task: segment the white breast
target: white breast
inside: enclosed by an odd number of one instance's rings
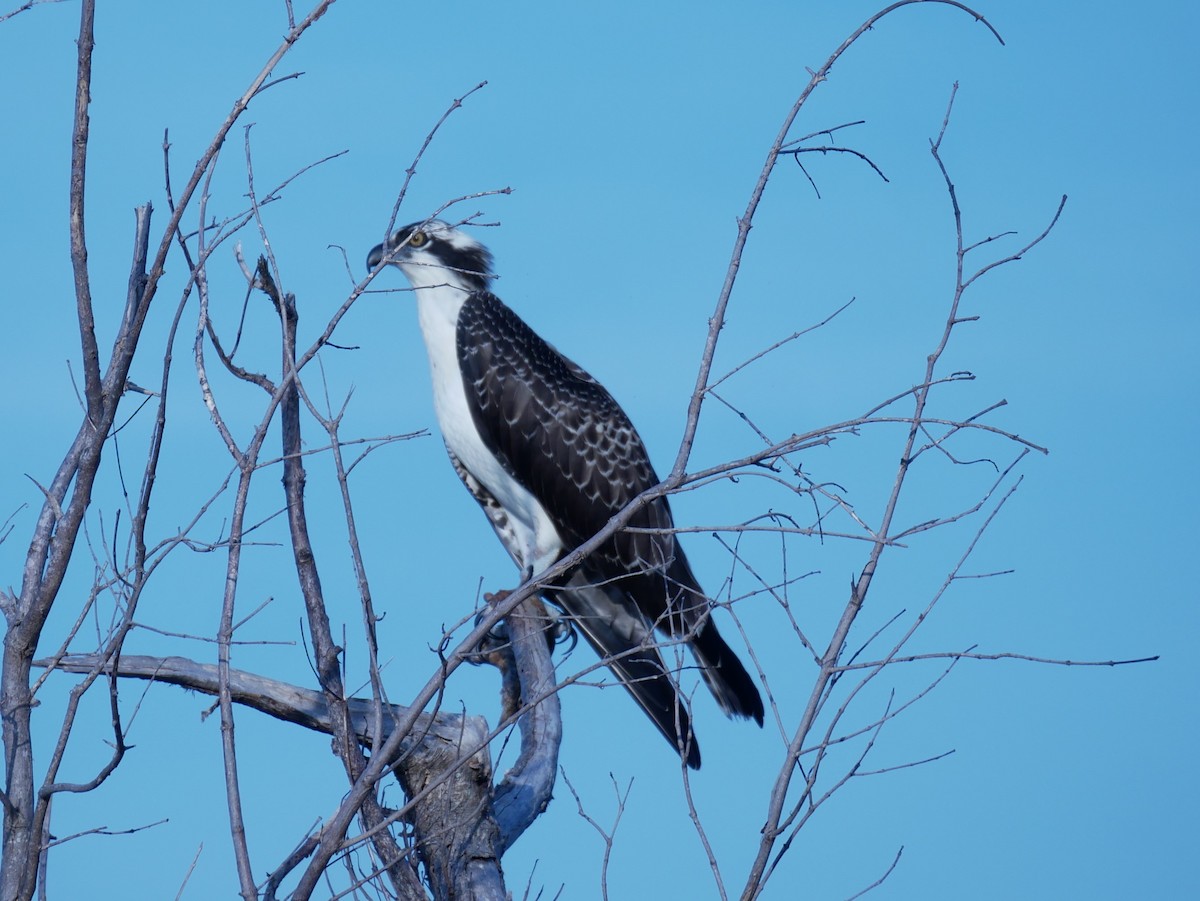
[[[469,408],[457,356],[456,341],[457,317],[467,296],[457,288],[442,286],[417,290],[418,317],[429,357],[435,413],[446,445],[463,466],[493,495],[511,517],[514,535],[512,544],[505,539],[506,548],[525,575],[537,574],[553,563],[564,549],[563,541],[539,502],[505,471],[480,438]]]

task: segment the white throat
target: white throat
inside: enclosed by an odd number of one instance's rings
[[[453,452],[460,428],[459,424],[469,425],[471,421],[457,355],[457,322],[459,313],[468,296],[468,292],[445,284],[423,287],[416,285],[416,279],[411,276],[416,293],[418,320],[426,347],[430,365],[435,412],[447,444]],[[419,267],[424,272],[431,271],[426,267]]]
[[[411,261],[401,261],[399,266],[412,285],[416,296],[419,323],[425,342],[432,372],[435,406],[440,422],[448,391],[462,395],[461,377],[457,359],[456,340],[457,321],[461,308],[471,293],[459,274],[444,267]]]

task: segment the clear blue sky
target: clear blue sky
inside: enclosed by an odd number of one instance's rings
[[[981,4],[1008,46],[966,16],[938,5],[902,9],[846,55],[798,121],[797,135],[865,118],[841,139],[871,156],[891,181],[844,155],[807,158],[820,200],[796,166],[779,168],[758,218],[717,360],[718,372],[858,298],[832,325],[765,360],[729,384],[729,397],[775,438],[847,418],[919,381],[953,285],[953,233],[948,202],[928,150],[955,80],[961,84],[945,148],[972,240],[1014,229],[1019,243],[1041,231],[1064,192],[1071,200],[1049,240],[969,294],[965,313],[982,318],[957,336],[946,369],[971,369],[978,379],[943,395],[946,416],[1009,401],[991,420],[1052,450],[1026,460],[1022,485],[983,540],[967,570],[1013,574],[956,585],[912,647],[920,652],[968,647],[1088,661],[1162,654],[1158,663],[1109,670],[968,662],[881,735],[868,769],[956,751],[940,762],[854,781],[812,819],[781,866],[768,898],[845,898],[875,880],[905,848],[878,898],[1169,898],[1195,895],[1198,596],[1193,583],[1198,364],[1197,8],[1181,1],[1078,6],[1023,2]],[[400,220],[419,220],[451,197],[510,186],[514,193],[457,208],[503,224],[480,234],[497,255],[498,293],[555,344],[606,383],[638,424],[661,471],[671,465],[705,331],[741,213],[773,135],[808,75],[875,7],[868,3],[522,5],[464,2],[453,5],[338,3],[276,73],[305,72],[254,101],[248,113],[259,189],[332,152],[350,153],[299,178],[267,212],[270,239],[310,340],[350,289],[338,244],[356,276],[384,230],[407,163],[452,98],[488,81],[447,124],[424,160]],[[44,5],[0,25],[0,178],[6,440],[0,445],[0,520],[26,502],[0,552],[3,585],[15,585],[39,493],[80,420],[68,364],[78,371],[66,218],[77,4]],[[158,228],[166,222],[161,143],[169,128],[176,185],[285,30],[283,4],[125,2],[98,9],[87,222],[101,347],[111,338],[124,294],[135,205],[151,199]],[[236,894],[221,784],[219,725],[202,698],[155,686],[140,704],[128,759],[102,791],[55,802],[55,834],[169,822],[129,837],[80,837],[51,857],[51,897],[172,897],[202,844],[186,899]],[[451,471],[436,435],[379,450],[355,473],[359,524],[377,605],[392,700],[402,701],[432,673],[441,627],[469,614],[478,590],[512,586],[512,566]],[[611,898],[717,897],[669,752],[621,691],[576,687],[565,692],[563,765],[593,818],[611,825],[616,785],[632,785],[607,874]],[[381,292],[357,304],[323,361],[335,405],[354,387],[345,430],[367,436],[434,428],[424,355],[408,295]],[[338,802],[344,779],[326,740],[242,711],[237,718],[252,855],[261,876]],[[730,893],[741,888],[783,747],[778,728],[729,723],[703,698],[696,715],[706,761],[691,790]],[[602,846],[562,784],[552,807],[504,859],[509,886],[573,899],[598,897]],[[173,427],[153,528],[168,536],[215,490],[229,464],[198,400],[188,337],[179,346]],[[299,635],[300,601],[277,523],[248,557],[240,609],[274,598],[244,637],[297,643],[244,648],[235,665],[312,685]],[[861,641],[899,611],[921,609],[971,537],[972,524],[915,541],[883,568],[864,615]],[[167,564],[137,620],[164,630],[212,635],[219,615],[222,561],[194,554]],[[737,607],[790,729],[806,696],[812,670],[773,602],[759,596]],[[857,547],[794,540],[787,561],[797,613],[817,636],[843,602]],[[323,579],[350,637],[350,681],[364,673],[353,588],[327,463],[309,462]],[[880,476],[899,444],[881,432],[807,455],[804,469],[842,485],[867,516],[878,516]],[[771,507],[807,517],[785,497],[749,484],[688,493],[675,503],[680,525],[730,525]],[[931,467],[902,519],[955,509],[988,479],[982,467]],[[692,461],[697,468],[757,449],[757,439],[739,420],[711,405]],[[246,183],[241,129],[224,148],[209,210],[217,219],[241,209]],[[86,780],[106,752],[103,698],[87,711],[62,778]],[[733,571],[735,594],[750,580],[707,530],[685,539],[701,579],[715,591]],[[479,669],[455,674],[447,704],[495,718],[494,674]],[[215,257],[213,309],[230,334],[244,297],[229,250]],[[870,722],[893,685],[903,700],[938,672],[914,667],[883,678],[852,722]],[[248,362],[275,367],[274,331],[264,303],[251,300]],[[223,407],[247,437],[262,402],[251,390],[221,382]],[[215,659],[212,646],[137,633],[128,650]],[[121,490],[114,477],[104,485],[88,533],[102,555]],[[183,283],[185,264],[172,258],[151,331],[161,337]],[[63,678],[41,699],[45,741],[70,683]],[[145,414],[122,446],[127,478],[141,459]],[[747,546],[764,570],[779,575],[778,542]],[[270,474],[254,500],[263,517],[281,504]],[[141,385],[158,380],[152,353],[132,373]],[[199,532],[218,537],[227,505],[219,504]],[[81,565],[69,587],[76,605],[91,576]],[[251,260],[261,244],[250,230],[241,236]]]

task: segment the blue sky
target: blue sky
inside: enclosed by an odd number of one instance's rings
[[[766,897],[846,898],[875,880],[904,849],[879,898],[1178,897],[1194,894],[1197,592],[1193,586],[1198,309],[1195,149],[1200,15],[1192,4],[1153,1],[1130,7],[1012,2],[980,6],[1007,42],[947,6],[901,9],[849,51],[800,117],[796,135],[862,119],[840,139],[870,156],[890,181],[848,156],[809,156],[805,168],[780,166],[759,212],[716,359],[718,374],[857,298],[836,320],[732,378],[725,395],[773,437],[848,418],[919,381],[953,288],[953,219],[929,148],[955,81],[960,85],[943,154],[956,184],[968,241],[1014,229],[996,252],[1007,254],[1044,228],[1063,193],[1071,199],[1046,243],[973,288],[944,370],[970,369],[977,379],[940,395],[945,415],[966,415],[1004,398],[990,421],[1051,449],[1022,463],[1023,483],[982,539],[968,570],[1012,574],[958,583],[914,641],[914,652],[966,648],[1086,661],[1161,655],[1157,664],[1106,669],[969,661],[882,733],[869,765],[881,769],[954,750],[940,762],[856,780],[818,812],[786,857]],[[338,3],[276,72],[304,72],[254,100],[248,113],[257,184],[272,185],[329,153],[350,152],[298,178],[265,213],[271,242],[310,341],[352,286],[336,246],[344,247],[355,278],[384,231],[408,162],[450,100],[487,81],[445,125],[424,160],[399,219],[419,220],[452,197],[509,187],[514,191],[454,208],[502,225],[479,233],[497,255],[498,293],[545,336],[606,383],[636,421],[662,472],[673,460],[704,337],[740,216],[772,138],[808,75],[875,8],[868,3],[610,4],[589,9],[462,2],[451,6]],[[26,503],[0,553],[6,587],[16,583],[38,496],[79,422],[69,365],[78,370],[66,218],[77,5],[41,6],[0,25],[0,175],[7,227],[1,249],[7,437],[0,450],[0,519]],[[127,2],[98,10],[87,222],[101,347],[111,338],[124,293],[135,204],[153,201],[158,229],[166,222],[161,142],[168,128],[177,185],[285,30],[283,4]],[[136,866],[144,897],[172,897],[203,844],[184,898],[236,894],[221,784],[219,726],[203,699],[155,686],[140,703],[125,764],[100,792],[56,802],[56,834],[170,821],[128,837],[80,837],[51,857],[50,896],[131,896],[114,875]],[[512,586],[511,564],[450,470],[437,434],[377,450],[357,471],[354,489],[393,700],[402,701],[433,673],[440,630],[469,613],[479,590]],[[565,691],[563,766],[592,818],[611,824],[617,787],[631,786],[607,876],[610,897],[718,897],[669,752],[619,689]],[[407,294],[382,292],[357,304],[321,361],[334,406],[353,388],[345,430],[366,437],[434,428],[424,353]],[[326,741],[244,711],[238,717],[251,852],[258,872],[269,871],[340,798],[344,779]],[[729,892],[736,895],[752,857],[783,743],[778,729],[728,722],[703,698],[696,717],[706,761],[691,790]],[[234,665],[309,685],[295,580],[276,523],[246,560],[241,609],[275,599],[247,628],[248,645]],[[504,859],[510,890],[598,898],[602,844],[561,783],[554,804]],[[230,464],[199,401],[186,338],[172,383],[176,406],[153,528],[169,536],[215,490]],[[925,536],[883,564],[854,647],[901,610],[921,610],[971,538],[978,521]],[[198,554],[170,559],[137,619],[162,630],[212,636],[219,616],[222,561]],[[789,540],[786,558],[797,616],[822,637],[861,561],[852,543]],[[323,579],[347,631],[349,681],[364,674],[353,585],[329,463],[313,458],[308,472]],[[736,607],[789,729],[794,726],[813,674],[774,603],[760,595]],[[804,456],[805,472],[841,484],[864,514],[876,517],[899,436],[880,430]],[[796,501],[746,480],[682,494],[674,504],[680,525],[726,526]],[[967,504],[992,477],[986,467],[929,466],[901,511],[906,522]],[[758,449],[757,438],[738,418],[710,403],[692,462],[697,469]],[[701,580],[714,591],[747,591],[750,579],[708,529],[684,539]],[[245,203],[243,132],[224,147],[209,208],[220,219]],[[105,703],[95,698],[67,758],[68,778],[86,779],[105,751]],[[910,698],[941,670],[914,666],[882,676],[852,720],[870,723],[891,689]],[[495,676],[478,669],[454,675],[449,704],[495,718]],[[231,332],[244,295],[229,251],[213,261],[214,309]],[[245,351],[251,364],[276,366],[275,332],[264,304],[251,300]],[[212,646],[139,631],[130,650],[214,660]],[[114,471],[101,488],[88,533],[97,546],[111,533],[121,490]],[[262,401],[243,386],[218,384],[224,408],[247,437]],[[161,341],[186,273],[172,258],[150,332]],[[42,696],[39,719],[47,739],[70,682],[63,678]],[[762,571],[780,576],[779,538],[745,544]],[[121,454],[135,472],[148,421],[135,420]],[[253,502],[264,517],[281,503],[270,475]],[[91,576],[84,564],[69,585],[69,621]],[[153,352],[132,374],[141,385],[158,380]],[[965,444],[964,451],[1011,455],[1004,445]],[[200,531],[221,534],[221,503]],[[399,273],[384,273],[376,287],[402,288]],[[250,230],[241,236],[250,259],[261,247]],[[562,669],[592,662],[582,649]]]

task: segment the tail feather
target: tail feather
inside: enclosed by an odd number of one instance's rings
[[[761,728],[764,721],[764,705],[757,686],[732,648],[724,641],[711,617],[711,603],[699,588],[681,553],[672,564],[668,578],[644,576],[609,581],[597,580],[581,566],[565,582],[546,592],[546,599],[563,609],[666,739],[682,755],[693,770],[700,767],[700,753],[677,682],[664,661],[653,634],[656,626],[690,647],[704,682],[726,715],[754,720]],[[674,599],[667,599],[665,585],[675,585]]]
[[[761,728],[764,720],[764,705],[757,687],[740,660],[719,633],[714,622],[709,617],[690,644],[699,665],[702,678],[721,708],[727,715],[753,719]]]
[[[671,611],[665,615],[665,626],[672,635],[687,641],[699,665],[701,676],[720,707],[727,715],[751,719],[761,727],[764,720],[764,705],[757,686],[737,655],[720,634],[712,617],[712,604],[699,585],[681,548],[677,548],[663,581],[676,592],[667,607]]]
[[[562,587],[547,594],[547,599],[564,610],[673,748],[680,752],[691,769],[699,769],[701,764],[700,748],[691,730],[690,719],[673,677],[669,673],[656,644],[651,626],[626,592],[614,584],[595,584],[577,570]]]

